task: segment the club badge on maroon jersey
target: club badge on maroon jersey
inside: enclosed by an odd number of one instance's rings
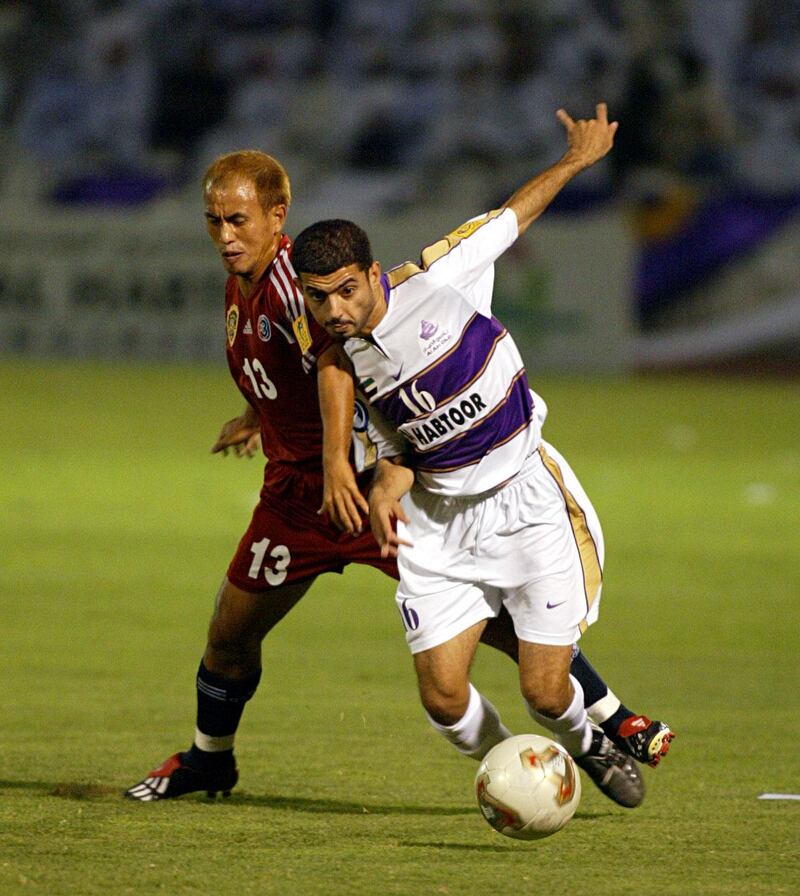
[[[237,334],[239,315],[239,308],[234,304],[229,307],[226,316],[226,331],[229,345],[232,347],[234,343]]]

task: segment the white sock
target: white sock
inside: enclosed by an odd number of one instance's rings
[[[574,696],[567,710],[559,718],[553,718],[540,714],[526,702],[527,709],[531,716],[544,727],[551,731],[556,741],[562,744],[571,756],[581,756],[589,750],[592,738],[592,730],[583,704],[584,698],[583,689],[577,680],[570,674],[570,680],[574,689]]]
[[[205,734],[197,727],[195,730],[194,745],[199,749],[206,752],[219,752],[232,750],[234,748],[235,734],[218,737],[213,737]]]
[[[461,753],[480,761],[492,747],[511,736],[511,732],[504,726],[495,707],[470,683],[470,698],[466,712],[455,724],[448,726],[439,724],[428,715],[428,719],[432,726]]]
[[[614,715],[621,706],[621,702],[612,691],[608,689],[606,695],[587,708],[587,713],[591,721],[598,725],[600,725]]]

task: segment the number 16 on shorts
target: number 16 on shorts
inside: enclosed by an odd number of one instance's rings
[[[406,599],[400,603],[400,610],[403,623],[407,631],[415,631],[419,626],[420,622],[418,612],[408,605],[408,600]]]

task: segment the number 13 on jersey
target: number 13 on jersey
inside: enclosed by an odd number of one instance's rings
[[[252,364],[250,358],[244,358],[243,365],[243,369],[249,380],[257,398],[263,398],[274,400],[277,396],[277,390],[272,380],[268,377],[262,363],[257,359],[253,359]]]
[[[270,551],[268,556],[274,563],[268,566],[265,560],[271,540],[265,537],[259,541],[252,543],[250,549],[253,554],[253,560],[250,566],[248,574],[250,578],[257,579],[262,571],[265,579],[269,585],[276,586],[282,584],[286,577],[288,567],[291,561],[291,555],[286,545],[277,545]]]

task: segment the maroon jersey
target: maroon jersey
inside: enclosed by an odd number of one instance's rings
[[[308,469],[321,470],[322,426],[315,375],[306,373],[314,361],[308,322],[301,294],[294,283],[294,273],[290,260],[291,241],[283,235],[276,256],[247,299],[242,296],[235,276],[230,276],[226,285],[226,354],[231,373],[240,390],[259,416],[263,451],[272,463],[299,464]]]
[[[326,572],[341,572],[350,563],[369,564],[394,578],[398,577],[395,558],[383,558],[368,525],[356,537],[335,529],[324,516],[317,513],[322,493],[322,475],[303,471],[289,465],[268,463],[263,487],[248,528],[241,539],[227,572],[228,580],[244,591],[260,593],[282,585],[310,579]]]
[[[283,235],[275,258],[247,299],[242,296],[234,275],[226,283],[226,351],[229,368],[242,394],[258,414],[264,452],[268,458],[259,501],[227,571],[228,580],[243,590],[258,592],[312,578],[324,572],[341,572],[349,562],[366,563],[397,577],[395,560],[382,557],[368,526],[357,538],[334,529],[325,515],[318,514],[323,492],[322,456],[322,423],[319,405],[314,351],[324,351],[328,336],[307,317],[301,292],[295,287],[290,259],[291,241]],[[368,473],[358,477],[363,488],[369,478]]]

